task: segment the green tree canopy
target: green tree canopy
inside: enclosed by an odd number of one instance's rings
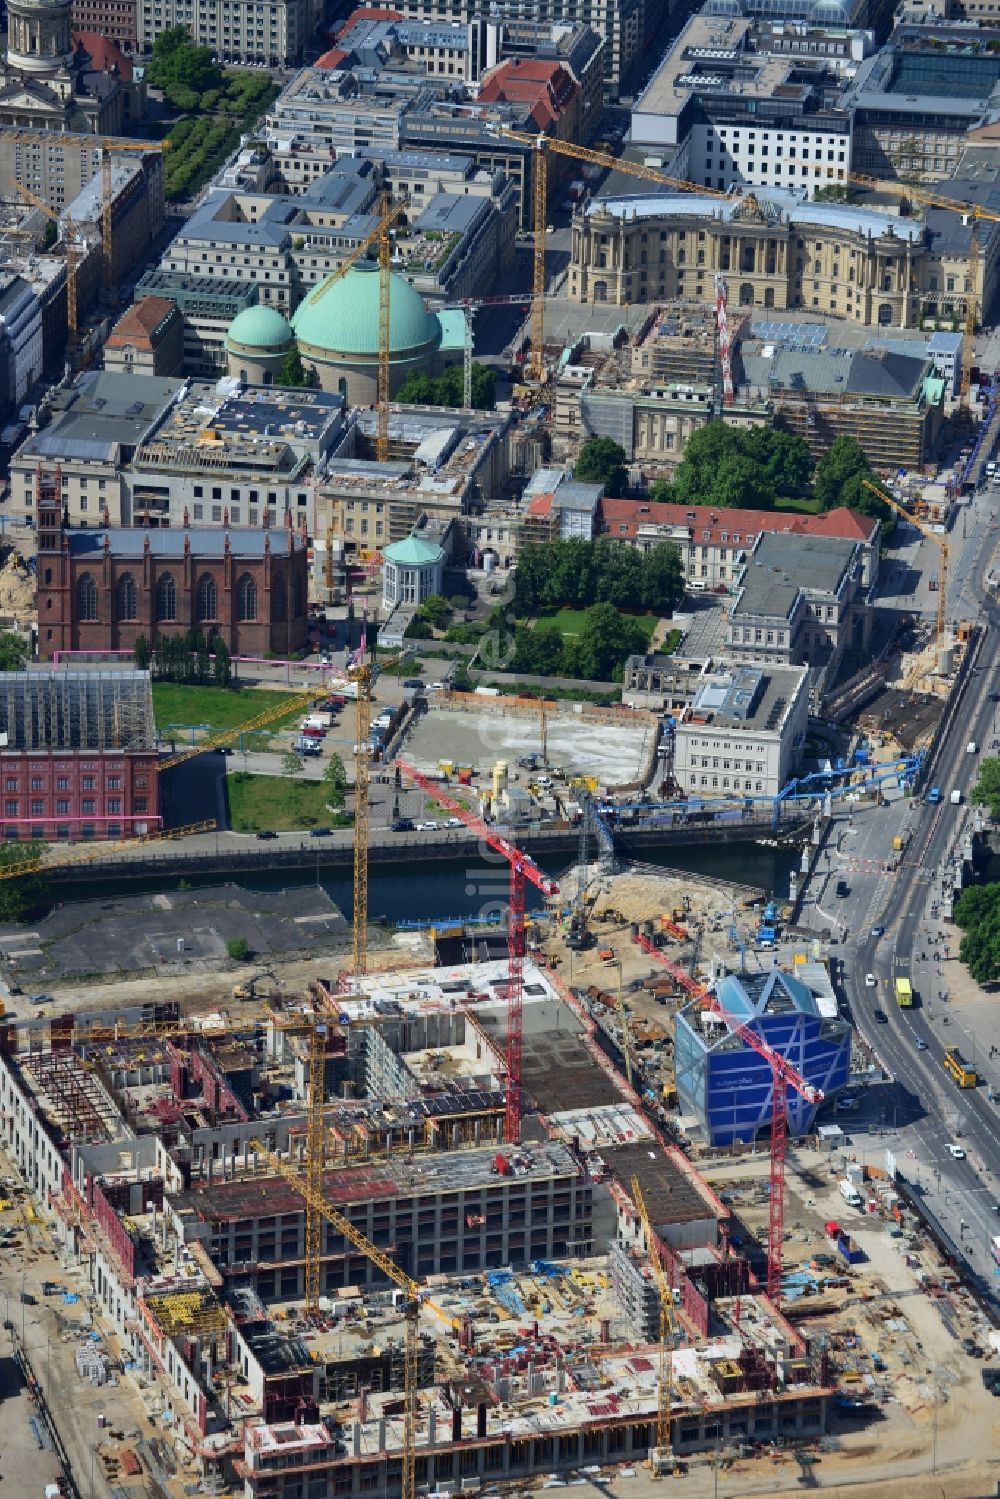
[[[622,614],[610,603],[598,603],[587,610],[580,632],[576,640],[578,674],[590,680],[611,680],[628,655],[646,650],[646,635],[635,621]]]
[[[443,629],[451,616],[451,608],[446,598],[439,594],[434,594],[427,597],[419,607],[420,616],[437,629]]]
[[[464,402],[464,371],[462,365],[450,365],[440,376],[435,376],[412,370],[398,389],[396,399],[404,404],[435,405],[456,409],[461,408]],[[492,410],[495,406],[496,373],[492,368],[474,361],[472,365],[471,393],[473,409]]]
[[[308,388],[314,384],[313,372],[304,365],[297,345],[293,343],[284,358],[277,377],[276,384],[286,388]]]
[[[13,631],[0,631],[0,671],[20,671],[25,668],[30,657],[30,641]]]
[[[521,548],[515,576],[516,606],[520,613],[533,613],[540,607],[561,606],[584,608],[596,603],[609,602],[625,610],[656,609],[669,614],[684,593],[679,553],[672,543],[660,543],[645,553],[607,536],[594,541],[583,538],[560,539]]]
[[[0,919],[10,922],[26,920],[43,902],[46,890],[43,879],[39,873],[31,873],[21,876],[0,880]],[[39,858],[45,847],[41,842],[5,842],[0,842],[0,869]]]
[[[625,465],[627,460],[624,448],[610,437],[593,437],[582,444],[574,469],[574,476],[577,480],[600,483],[611,497],[627,493],[628,483]]]
[[[180,109],[191,110],[199,108],[203,96],[211,90],[219,89],[223,83],[222,73],[213,61],[210,47],[194,46],[186,26],[176,26],[164,30],[156,36],[146,75],[150,84],[161,89],[168,100]]]
[[[995,820],[1000,819],[1000,757],[986,757],[980,762],[976,784],[970,794],[970,799],[973,803],[988,807],[991,817]],[[974,887],[966,893],[972,896],[976,891]]]
[[[333,752],[323,772],[323,782],[326,789],[328,805],[335,808],[341,808],[344,803],[347,781],[347,775],[343,760],[338,753]]]
[[[1000,884],[991,884],[970,887],[963,892],[955,904],[954,913],[956,923],[963,931],[959,952],[960,961],[966,965],[972,978],[979,984],[990,984],[1000,979]],[[999,766],[1000,760],[984,761],[984,765]]]
[[[684,457],[675,474],[673,484],[660,480],[651,487],[651,499],[694,505],[710,505],[720,508],[772,508],[778,498],[794,497],[806,491],[814,467],[808,446],[800,437],[762,426],[741,429],[715,420],[692,433],[685,446]]]
[[[860,482],[864,479],[875,479],[862,446],[852,436],[842,435],[834,439],[829,451],[817,462],[814,485],[814,492],[823,512],[848,503],[859,506],[863,497],[869,495]]]

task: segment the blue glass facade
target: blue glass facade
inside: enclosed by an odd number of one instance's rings
[[[771,1127],[773,1075],[769,1063],[695,1002],[677,1014],[675,1036],[675,1070],[680,1109],[697,1117],[707,1141],[714,1145],[748,1142]],[[774,1050],[787,1058],[808,1081],[826,1093],[846,1084],[849,1070],[851,1031],[845,1020],[821,1017],[814,995],[799,979],[778,969],[764,975],[727,975],[716,988],[720,1005],[736,1019],[751,1026]],[[811,1131],[817,1107],[789,1088],[787,1113],[789,1133],[799,1135]]]

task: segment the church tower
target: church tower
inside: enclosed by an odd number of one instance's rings
[[[69,68],[72,60],[71,17],[72,0],[8,0],[8,32],[7,69],[44,79]]]

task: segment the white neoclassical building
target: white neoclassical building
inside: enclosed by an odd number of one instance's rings
[[[443,548],[435,543],[412,534],[405,540],[387,545],[384,554],[383,579],[383,608],[387,613],[399,605],[417,607],[432,595],[441,593],[445,553]]]

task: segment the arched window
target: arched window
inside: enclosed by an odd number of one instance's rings
[[[137,593],[134,578],[131,573],[124,573],[117,583],[117,618],[122,621],[134,621],[137,617]]]
[[[77,585],[77,595],[78,617],[81,622],[98,621],[98,597],[96,584],[92,575],[88,572],[81,575]]]
[[[271,593],[272,611],[272,620],[277,621],[284,621],[286,614],[286,590],[284,578],[280,575],[273,578]]]
[[[255,621],[257,617],[257,587],[254,578],[248,573],[244,573],[239,579],[237,585],[237,616],[239,621]]]
[[[292,616],[297,619],[304,613],[302,581],[300,577],[297,576],[293,578],[292,589]]]
[[[197,620],[202,621],[213,621],[217,619],[217,586],[214,578],[210,574],[206,573],[200,576],[197,587]]]
[[[754,301],[754,289],[752,283],[744,283],[740,285],[739,301],[740,305],[747,306],[753,305]]]
[[[893,308],[891,303],[881,303],[878,308],[878,322],[880,326],[888,326],[892,324],[893,318]]]
[[[774,289],[770,287],[766,287],[764,293],[764,304],[765,308],[773,308],[775,304],[774,299]]]
[[[176,583],[172,575],[165,574],[160,577],[157,586],[156,599],[157,603],[156,614],[158,621],[175,621],[177,616],[177,596]]]

